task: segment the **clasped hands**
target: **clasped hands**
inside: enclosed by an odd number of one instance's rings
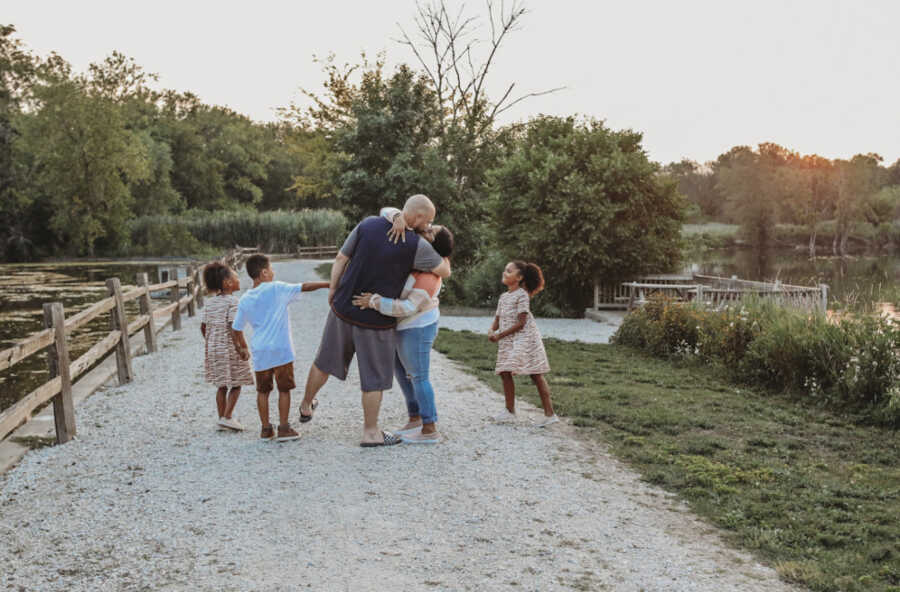
[[[363,292],[362,294],[354,296],[352,299],[352,304],[359,307],[361,309],[365,309],[370,308],[373,293]]]

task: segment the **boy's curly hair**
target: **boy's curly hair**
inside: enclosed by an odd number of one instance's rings
[[[541,291],[545,285],[545,281],[540,267],[533,263],[527,263],[520,260],[516,260],[512,262],[517,268],[522,279],[519,284],[524,286],[526,290],[532,297]]]
[[[218,261],[214,261],[209,263],[204,267],[203,274],[204,283],[208,292],[221,291],[224,289],[224,282],[233,272],[230,267]]]

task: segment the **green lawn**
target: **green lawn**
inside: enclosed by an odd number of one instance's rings
[[[330,280],[330,276],[333,262],[325,262],[316,266],[315,269],[316,273],[323,279],[327,281]]]
[[[775,567],[782,578],[822,591],[900,591],[900,436],[894,431],[858,426],[831,413],[803,407],[780,395],[734,387],[703,367],[675,365],[620,346],[572,343],[547,338],[545,342],[553,371],[548,377],[557,411],[582,427],[586,436],[599,438],[650,482],[679,494],[700,515],[722,528],[733,544],[751,550],[764,562]],[[434,348],[460,362],[497,392],[502,392],[500,381],[493,373],[496,348],[482,335],[441,330]],[[536,391],[527,378],[518,383],[517,394],[539,405]]]

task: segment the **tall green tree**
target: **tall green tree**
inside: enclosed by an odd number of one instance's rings
[[[343,211],[353,220],[377,213],[379,207],[388,204],[402,204],[411,194],[424,193],[435,199],[440,212],[448,197],[446,177],[432,144],[440,114],[438,104],[427,80],[405,65],[400,65],[391,77],[383,77],[380,72],[371,72],[360,82],[358,95],[351,103],[349,121],[335,130],[334,147],[345,156],[339,168],[337,197]]]
[[[641,145],[642,135],[629,130],[612,131],[596,120],[580,122],[574,118],[539,117],[530,121],[513,142],[512,148],[490,173],[490,206],[497,235],[496,244],[506,257],[533,261],[544,267],[549,297],[565,313],[580,314],[588,304],[594,278],[615,281],[637,273],[669,271],[678,261],[683,204],[673,181],[658,174],[660,166],[649,161]]]
[[[833,254],[846,256],[848,239],[855,223],[864,217],[866,204],[879,188],[882,172],[880,168],[881,157],[876,154],[854,155],[850,160],[836,160],[836,190],[835,213],[837,231],[834,237],[832,247]]]
[[[18,121],[21,117],[23,103],[28,100],[29,89],[35,78],[38,61],[14,35],[16,30],[12,25],[0,26],[0,216],[5,222],[0,228],[0,257],[7,259],[17,259],[26,258],[34,247],[29,235],[27,214],[31,199],[22,186],[23,159],[16,153],[15,145],[21,134]]]
[[[677,182],[679,192],[686,197],[689,203],[694,204],[702,219],[720,219],[723,213],[723,199],[718,189],[716,176],[712,168],[708,166],[705,167],[690,159],[684,159],[679,162],[673,162],[663,168],[663,173],[669,175]]]
[[[725,197],[726,203],[734,218],[741,225],[744,235],[754,244],[759,247],[766,247],[770,245],[779,207],[787,194],[786,163],[792,156],[791,152],[774,143],[761,143],[756,152],[746,146],[737,146],[717,159],[718,186]]]
[[[121,109],[109,98],[90,93],[89,82],[82,77],[72,77],[66,67],[46,74],[42,83],[34,87],[34,99],[41,109],[25,121],[23,136],[33,160],[30,172],[34,191],[48,204],[49,226],[61,248],[67,253],[93,256],[98,245],[107,249],[115,249],[127,242],[127,222],[130,218],[133,201],[128,184],[148,178],[150,171],[146,151],[134,132],[127,128]]]
[[[811,259],[816,256],[816,240],[820,224],[833,209],[836,197],[835,172],[833,165],[829,160],[817,155],[809,155],[790,159],[785,174],[785,205],[792,210],[793,218],[806,226],[809,236],[808,248]]]

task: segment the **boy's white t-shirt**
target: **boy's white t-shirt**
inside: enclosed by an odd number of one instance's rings
[[[253,329],[249,342],[252,358],[253,371],[261,371],[293,362],[295,358],[288,314],[288,305],[300,298],[303,284],[290,284],[283,282],[273,281],[263,283],[247,292],[241,297],[232,326],[235,331],[243,331],[248,323]]]

